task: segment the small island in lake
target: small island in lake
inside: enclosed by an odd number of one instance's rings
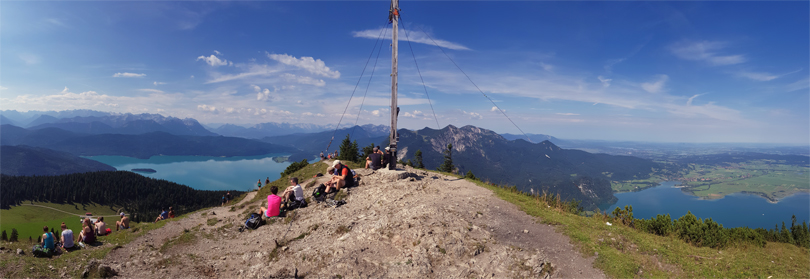
[[[153,169],[149,168],[135,168],[137,169],[132,169],[133,172],[150,173],[156,173],[157,171]]]

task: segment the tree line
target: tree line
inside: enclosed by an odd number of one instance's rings
[[[49,202],[63,204],[77,204],[96,203],[104,205],[123,207],[125,213],[130,214],[132,222],[152,221],[162,210],[172,206],[178,215],[184,213],[220,204],[221,198],[227,191],[219,191],[197,190],[187,186],[164,180],[151,178],[127,171],[100,171],[96,172],[81,173],[52,176],[16,176],[0,175],[0,182],[3,188],[3,193],[0,197],[0,208],[5,209],[18,205],[24,201]],[[241,195],[241,191],[229,191],[235,196]]]

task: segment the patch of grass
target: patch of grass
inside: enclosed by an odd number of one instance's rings
[[[219,219],[217,218],[209,218],[206,223],[207,223],[208,226],[212,226],[216,225],[219,221]]]
[[[86,212],[90,212],[95,216],[104,216],[108,223],[118,220],[115,206],[106,206],[93,203],[83,204],[65,204],[36,202],[24,201],[18,206],[13,206],[9,209],[4,209],[0,210],[0,230],[5,230],[10,235],[12,229],[16,228],[18,232],[20,240],[27,240],[30,235],[34,240],[43,234],[42,229],[44,225],[55,230],[59,229],[59,225],[63,222],[71,229],[75,231],[81,227],[79,214],[84,216]]]
[[[473,182],[478,185],[491,190],[500,198],[516,205],[529,215],[539,217],[544,223],[559,224],[557,230],[569,236],[585,256],[598,255],[594,263],[595,267],[602,269],[609,277],[620,278],[637,277],[641,270],[644,277],[673,277],[678,278],[731,277],[738,278],[745,277],[802,278],[807,277],[807,264],[810,260],[810,252],[806,249],[791,244],[768,242],[764,248],[746,244],[733,244],[727,248],[720,250],[703,247],[696,247],[673,236],[664,237],[646,233],[614,222],[614,226],[607,226],[605,222],[610,221],[600,214],[589,217],[573,214],[547,206],[537,198],[479,182]]]
[[[178,236],[168,239],[161,247],[159,251],[162,253],[166,253],[170,248],[176,245],[187,245],[196,242],[197,237],[195,233],[191,232],[187,229],[183,233]]]
[[[409,259],[404,263],[407,265],[411,265],[413,263],[411,259]]]
[[[103,245],[98,247],[91,247],[62,253],[51,258],[37,258],[32,256],[30,252],[31,245],[26,241],[10,243],[6,242],[2,246],[12,251],[19,249],[25,250],[25,255],[19,256],[14,253],[0,253],[0,277],[7,278],[58,278],[63,271],[67,271],[69,277],[76,278],[80,277],[85,263],[92,259],[101,260],[111,251],[137,238],[150,231],[164,226],[167,222],[153,223],[139,223],[131,222],[131,229],[119,231],[99,238]],[[78,270],[73,270],[78,264],[82,268]],[[53,269],[48,267],[53,265]]]
[[[438,248],[439,252],[443,254],[446,254],[446,250],[444,248],[440,247],[437,245],[436,248]]]
[[[204,212],[200,214],[202,215],[200,216],[207,216],[208,212]]]
[[[334,200],[338,201],[343,200],[347,197],[348,194],[347,193],[345,190],[341,190],[336,193],[334,197]]]
[[[298,177],[299,181],[303,181],[307,179],[311,178],[318,173],[325,173],[325,169],[329,166],[322,162],[314,162],[297,171],[290,175],[283,176],[267,185],[263,186],[257,193],[253,200],[250,202],[265,200],[270,193],[270,186],[274,186],[278,187],[278,193],[282,193],[286,188],[290,186],[289,181],[290,177]]]
[[[335,234],[340,235],[342,235],[349,232],[352,229],[344,225],[341,225],[337,227],[335,231]]]

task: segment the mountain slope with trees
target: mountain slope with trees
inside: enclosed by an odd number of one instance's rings
[[[0,141],[4,145],[17,145],[22,144],[58,150],[81,156],[112,155],[146,158],[157,155],[225,156],[243,156],[262,155],[274,153],[288,153],[296,151],[296,149],[243,138],[216,136],[201,136],[175,135],[163,132],[154,132],[137,135],[107,134],[95,135],[76,133],[56,128],[48,128],[36,130],[25,129],[8,125],[3,125]]]
[[[564,150],[549,141],[534,144],[521,139],[510,141],[491,131],[471,126],[458,128],[451,125],[439,130],[427,128],[417,131],[399,130],[398,157],[404,160],[412,159],[416,151],[421,149],[425,168],[432,169],[439,167],[444,161],[444,152],[448,144],[452,144],[452,154],[453,162],[459,174],[471,171],[475,176],[495,183],[513,185],[526,192],[540,192],[545,191],[551,194],[559,193],[564,200],[577,199],[587,208],[593,208],[598,204],[611,202],[615,200],[610,185],[610,180],[644,179],[655,171],[664,171],[666,166],[644,159],[627,156],[617,156],[602,154],[593,154],[578,150]]]
[[[28,200],[40,202],[65,203],[72,204],[96,203],[106,205],[122,206],[126,212],[131,214],[136,222],[149,221],[159,214],[164,207],[173,206],[176,212],[183,213],[220,204],[222,195],[228,191],[212,191],[196,190],[191,187],[164,180],[151,178],[127,171],[100,171],[98,172],[80,173],[52,176],[18,176],[0,175],[0,182],[3,186],[3,194],[0,198],[0,208],[7,209]],[[231,194],[238,197],[242,192],[232,190]]]
[[[43,148],[33,147],[21,145],[19,146],[10,146],[4,145],[0,147],[0,162],[2,166],[0,173],[7,175],[13,175],[26,176],[37,175],[41,176],[50,175],[57,175],[98,171],[116,171],[114,167],[92,160],[78,157],[69,153]]]

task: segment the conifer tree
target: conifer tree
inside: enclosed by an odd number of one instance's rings
[[[414,161],[415,159],[414,166],[414,167],[420,169],[424,169],[425,167],[423,163],[422,154],[421,148],[415,152],[415,156]]]
[[[342,142],[339,149],[338,159],[346,161],[357,162],[359,148],[356,139],[353,143],[350,139],[350,136],[347,134],[345,139]]]
[[[9,240],[11,242],[16,242],[18,241],[18,237],[19,235],[16,229],[17,228],[12,228],[12,231]]]
[[[474,175],[469,169],[465,176],[465,178],[471,179],[473,180],[477,180],[477,179]]]
[[[7,230],[3,230],[1,235],[0,236],[0,240],[4,241],[8,241],[8,237],[6,231]]]
[[[437,169],[438,171],[451,173],[454,171],[455,167],[453,164],[452,159],[452,144],[448,144],[447,148],[448,149],[443,152],[444,154],[444,162]]]

